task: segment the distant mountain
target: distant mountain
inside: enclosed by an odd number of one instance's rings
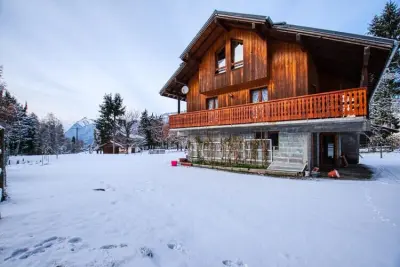
[[[84,117],[84,118],[78,121],[71,126],[68,131],[65,132],[65,136],[72,139],[72,137],[76,136],[78,133],[78,140],[82,140],[83,141],[85,145],[89,145],[93,144],[94,140],[94,136],[95,122],[94,120]]]

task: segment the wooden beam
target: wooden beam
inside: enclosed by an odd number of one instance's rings
[[[182,60],[183,61],[186,63],[190,63],[188,62],[193,61],[200,64],[201,62],[201,60],[193,56],[192,56],[188,53],[187,52]]]
[[[252,25],[252,29],[261,39],[265,40],[266,38],[266,36],[262,30],[253,22]]]
[[[230,30],[230,28],[228,27],[221,21],[216,18],[215,17],[214,21],[216,24],[217,25],[224,29],[224,31],[229,32]]]
[[[360,87],[367,87],[368,85],[368,66],[370,55],[370,47],[364,47],[363,60],[363,64],[362,68],[361,75]]]
[[[306,51],[305,46],[304,40],[303,39],[301,35],[302,34],[297,33],[296,36],[296,43],[297,43],[301,46],[301,50],[304,52]]]
[[[185,62],[188,62],[190,57],[190,54],[188,53],[186,53],[182,60]]]

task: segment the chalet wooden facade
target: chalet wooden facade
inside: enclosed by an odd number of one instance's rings
[[[273,23],[269,17],[219,11],[215,11],[179,58],[183,61],[180,66],[161,90],[159,94],[178,100],[178,114],[169,116],[170,128],[188,136],[190,141],[189,152],[192,158],[200,157],[221,160],[225,157],[234,160],[238,159],[259,162],[268,161],[269,170],[300,170],[306,165],[311,167],[327,164],[339,164],[341,155],[345,155],[351,163],[358,163],[358,133],[369,129],[369,102],[380,82],[383,73],[393,56],[398,44],[393,40],[331,31],[281,23]],[[224,140],[235,137],[242,140],[236,153],[225,153]],[[250,149],[252,140],[260,140],[257,154],[261,156],[257,159],[246,159],[246,150]],[[180,101],[187,101],[187,112],[180,113]],[[214,145],[212,157],[205,143]],[[189,91],[182,90],[185,86]]]

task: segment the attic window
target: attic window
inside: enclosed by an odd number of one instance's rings
[[[231,65],[233,69],[243,67],[243,41],[241,40],[231,40],[231,61],[232,59]]]
[[[216,54],[216,69],[215,73],[217,74],[221,73],[225,73],[226,71],[226,62],[225,47],[222,47]]]

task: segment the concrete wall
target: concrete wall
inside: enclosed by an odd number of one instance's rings
[[[255,140],[255,132],[251,131],[245,132],[239,132],[226,130],[224,131],[208,131],[192,133],[188,135],[189,146],[188,147],[188,156],[191,160],[195,160],[199,158],[203,158],[208,161],[226,161],[230,159],[235,162],[240,163],[245,163],[255,165],[265,165],[271,162],[272,158],[272,152],[270,152],[269,141],[265,140],[259,140],[260,144],[256,154],[256,158],[253,158],[251,143],[249,140]],[[238,138],[236,143],[237,145],[229,151],[229,150],[222,151],[222,144],[228,137]],[[198,149],[199,144],[198,141],[199,137],[201,141],[200,149]],[[209,147],[211,142],[214,147]]]
[[[283,132],[279,132],[279,150],[275,151],[273,159],[274,161],[278,161],[287,164],[306,164],[311,156],[311,133],[297,133]]]
[[[359,134],[357,133],[342,133],[340,134],[341,144],[341,152],[345,154],[349,164],[355,164],[359,163]]]
[[[279,131],[279,149],[272,152],[268,152],[267,158],[270,163],[270,158],[273,161],[282,162],[282,164],[306,164],[311,159],[311,133],[299,132],[285,132]],[[214,131],[200,132],[189,134],[188,137],[190,144],[188,148],[188,156],[192,159],[197,159],[197,143],[196,139],[200,138],[202,141],[207,140],[214,142],[219,142],[230,136],[239,136],[243,139],[248,139],[255,140],[255,131],[241,132],[226,130],[222,131]],[[266,160],[262,153],[262,149],[259,149],[257,160]],[[201,149],[201,156],[206,159],[209,157],[206,151]],[[217,153],[216,157],[220,158],[222,154]],[[240,153],[247,153],[250,151],[244,152],[242,149]],[[250,157],[246,154],[248,159]]]

